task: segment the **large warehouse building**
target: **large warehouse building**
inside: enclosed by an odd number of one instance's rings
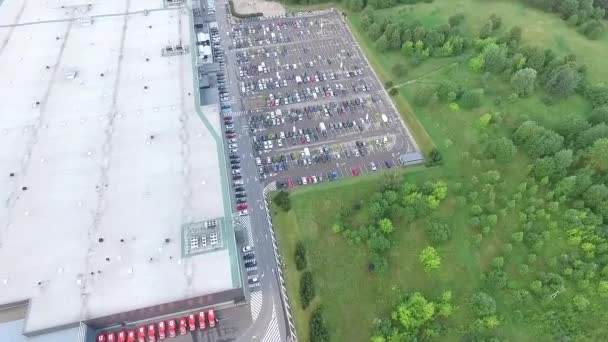
[[[228,198],[225,164],[221,155],[220,122],[216,111],[199,107],[193,68],[191,13],[166,0],[0,0],[0,197],[0,333],[5,341],[66,341],[73,336],[84,341],[82,323],[90,330],[122,325],[127,327],[154,317],[242,300],[243,290]]]

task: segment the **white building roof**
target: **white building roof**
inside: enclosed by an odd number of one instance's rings
[[[220,126],[217,111],[204,112],[209,124],[203,123],[196,110],[191,54],[161,58],[162,47],[180,41],[191,44],[190,16],[175,9],[163,9],[163,0],[86,0],[92,7],[69,7],[84,2],[77,0],[5,0],[0,6],[0,23],[16,23],[20,26],[0,27],[0,41],[8,40],[0,52],[0,175],[0,305],[26,300],[31,300],[24,331],[32,332],[108,315],[240,287],[235,262],[234,240],[227,241],[228,248],[182,259],[181,227],[184,223],[226,216],[229,209],[222,200],[221,175],[216,139]],[[80,25],[78,17],[92,18],[92,25]],[[66,71],[77,71],[74,79],[65,78]],[[159,9],[144,14],[143,9]]]

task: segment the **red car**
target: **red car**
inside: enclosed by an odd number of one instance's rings
[[[107,333],[107,342],[116,342],[116,336],[114,332],[111,332]]]
[[[146,331],[146,327],[144,326],[142,326],[138,328],[137,335],[137,341],[140,342],[145,342]]]
[[[199,314],[199,327],[202,331],[203,330],[206,328],[205,319],[205,312],[203,311],[202,310]]]
[[[106,342],[106,335],[104,333],[100,333],[102,334],[99,334],[97,338],[97,342]]]
[[[248,208],[247,204],[239,204],[237,207],[238,210],[244,210]]]
[[[359,169],[357,167],[353,167],[355,168],[352,168],[352,172],[353,176],[358,176],[359,172]]]
[[[235,134],[226,134],[226,138],[230,139],[235,137]]]
[[[228,115],[227,115],[223,117],[225,118],[224,119],[225,121],[232,120],[232,116]]]
[[[188,322],[189,330],[191,331],[195,331],[196,329],[196,319],[194,314],[190,314],[188,317]]]
[[[121,331],[117,333],[117,342],[127,342],[127,335],[125,331]]]
[[[169,320],[168,323],[169,337],[171,338],[176,336],[176,325],[175,320]]]
[[[160,340],[164,340],[166,337],[166,326],[164,321],[160,321],[158,324],[158,336]]]
[[[215,327],[216,323],[216,319],[213,310],[209,310],[207,314],[209,323],[209,327],[211,328]]]
[[[148,325],[148,341],[151,342],[156,342],[156,333],[155,324],[153,323]]]
[[[179,319],[179,329],[180,335],[184,335],[187,334],[187,323],[186,318],[183,317]]]
[[[292,188],[293,186],[293,182],[290,178],[288,179],[287,180],[287,184],[288,188]]]
[[[312,184],[313,182],[312,176],[307,176],[307,178],[308,184]]]
[[[134,342],[136,341],[135,336],[135,332],[134,330],[130,330],[129,332],[128,330],[127,342]]]

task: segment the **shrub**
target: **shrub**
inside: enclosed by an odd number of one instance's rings
[[[319,342],[329,342],[329,332],[325,324],[322,313],[322,307],[318,307],[312,311],[310,322],[310,341]]]
[[[285,211],[289,211],[291,209],[291,205],[289,195],[289,193],[285,191],[282,190],[274,196],[274,200],[277,205],[283,210]]]
[[[298,241],[297,243],[296,241],[295,254],[295,262],[297,270],[300,271],[306,268],[307,267],[306,250],[304,243],[300,241]]]
[[[315,291],[312,273],[309,271],[305,271],[302,275],[300,279],[300,294],[302,306],[305,310],[307,308],[315,296]]]

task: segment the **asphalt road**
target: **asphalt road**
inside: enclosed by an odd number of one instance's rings
[[[248,208],[257,263],[257,273],[260,283],[259,287],[251,288],[250,291],[262,291],[262,298],[261,307],[256,320],[243,333],[237,341],[263,341],[267,342],[278,341],[287,341],[287,320],[284,314],[281,294],[277,276],[277,266],[274,254],[270,228],[264,205],[263,192],[263,185],[257,178],[257,171],[250,138],[247,134],[247,120],[244,115],[234,119],[241,158],[241,171],[248,198]],[[232,100],[232,110],[236,112],[244,110],[240,99],[235,65],[236,61],[234,50],[228,48],[229,39],[226,33],[231,31],[225,8],[228,1],[222,0],[216,2],[216,16],[221,39],[221,45],[224,51],[226,69],[227,89]],[[278,326],[280,337],[272,333],[273,323]],[[243,246],[248,243],[241,237],[239,247]],[[245,278],[247,278],[247,273],[244,269]]]

